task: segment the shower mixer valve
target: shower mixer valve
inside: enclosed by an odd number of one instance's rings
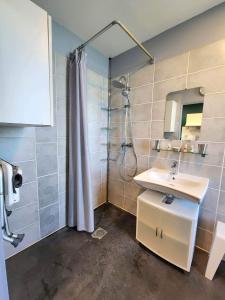
[[[122,143],[121,146],[122,148],[126,147],[131,148],[133,147],[133,143]]]

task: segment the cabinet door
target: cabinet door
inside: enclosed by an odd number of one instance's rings
[[[159,231],[160,217],[160,213],[159,209],[149,203],[146,203],[146,202],[142,200],[138,200],[137,215],[137,222],[136,237],[138,241],[139,241],[145,246],[154,252],[158,253],[159,247],[159,241],[158,237]]]
[[[192,232],[192,221],[165,211],[161,211],[161,224],[162,232],[160,232],[160,248],[159,252],[161,256],[169,261],[182,268],[187,269],[189,252],[191,232]]]
[[[0,91],[1,95],[0,100],[0,123],[34,125],[52,125],[52,111],[50,59],[52,54],[49,50],[51,42],[49,35],[49,25],[47,12],[42,9],[29,0],[0,0]]]

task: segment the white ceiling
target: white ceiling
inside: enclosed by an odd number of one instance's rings
[[[142,42],[157,35],[162,32],[179,24],[225,1],[223,0],[134,0],[32,0],[36,3],[48,11],[51,16],[59,23],[63,25],[74,33],[78,35],[82,40],[86,40],[107,24],[114,20],[119,20],[135,35],[138,40]],[[134,43],[116,26],[92,43],[92,45],[102,53],[109,57],[113,57],[133,47]]]

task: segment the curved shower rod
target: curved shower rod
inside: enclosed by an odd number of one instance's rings
[[[147,50],[133,35],[120,21],[114,20],[109,24],[99,31],[84,43],[82,44],[78,47],[76,49],[80,50],[84,48],[87,44],[94,40],[106,31],[112,27],[112,26],[117,25],[131,38],[144,53],[148,56],[150,60],[150,64],[153,64],[154,62],[154,58]]]

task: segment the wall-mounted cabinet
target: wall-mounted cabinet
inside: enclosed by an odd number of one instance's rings
[[[145,246],[168,261],[185,270],[190,271],[191,264],[193,256],[195,241],[199,208],[199,204],[183,199],[176,199],[170,204],[166,204],[164,200],[165,196],[158,192],[147,190],[138,197],[136,238]]]
[[[27,126],[46,126],[53,125],[53,104],[52,81],[52,56],[51,33],[51,19],[45,11],[29,0],[1,0],[0,3],[0,124]]]

